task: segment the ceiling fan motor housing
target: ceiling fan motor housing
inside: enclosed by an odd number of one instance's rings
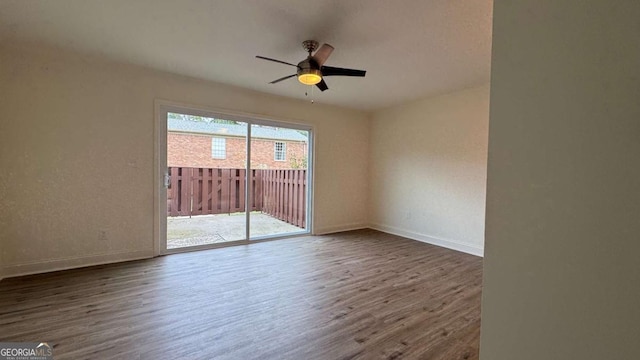
[[[317,62],[311,57],[310,57],[297,64],[298,68],[297,72],[298,80],[302,83],[306,85],[314,85],[319,83],[322,79],[322,74]]]
[[[297,66],[298,68],[297,73],[298,75],[309,74],[314,74],[320,76],[322,76],[319,65],[318,64],[312,57],[308,57],[308,58],[300,62]]]

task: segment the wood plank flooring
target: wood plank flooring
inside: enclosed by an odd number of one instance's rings
[[[173,255],[153,259],[8,279],[0,281],[0,341],[46,341],[53,345],[55,359],[339,359],[478,359],[482,265],[481,258],[370,230],[361,230],[324,236],[313,236],[259,243],[250,245]]]

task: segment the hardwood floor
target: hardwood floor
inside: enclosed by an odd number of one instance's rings
[[[481,258],[371,230],[362,230],[325,236],[296,238],[235,247],[166,256],[160,258],[9,279],[0,282],[0,341],[44,341],[54,344],[54,359],[435,359],[478,359],[482,265]]]

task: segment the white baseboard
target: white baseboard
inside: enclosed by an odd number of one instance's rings
[[[401,229],[392,226],[381,224],[370,224],[370,228],[375,230],[411,239],[454,250],[462,252],[481,257],[483,257],[483,248],[457,241],[435,237]]]
[[[322,235],[339,232],[350,231],[355,230],[364,229],[369,227],[369,225],[365,223],[352,223],[346,224],[326,227],[318,229],[314,229],[314,235]]]
[[[62,270],[142,259],[153,258],[154,254],[153,250],[141,250],[143,251],[123,252],[102,254],[80,257],[74,257],[18,264],[5,264],[0,275],[0,279]],[[383,232],[423,242],[482,257],[483,255],[483,249],[479,247],[452,240],[435,237],[400,229],[395,227],[382,224],[352,223],[321,228],[315,231],[315,235],[321,235],[339,232],[369,228]]]
[[[7,278],[42,273],[91,266],[150,258],[154,257],[153,250],[142,250],[144,251],[123,252],[103,254],[79,257],[74,257],[18,264],[6,264],[3,269],[2,277]]]

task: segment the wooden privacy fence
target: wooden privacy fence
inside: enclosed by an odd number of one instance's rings
[[[245,169],[198,168],[184,167],[169,167],[170,184],[167,191],[168,198],[167,202],[168,216],[184,216],[214,214],[227,214],[245,211],[245,186],[248,180],[251,187],[251,196],[249,203],[250,211],[259,211],[291,224],[304,228],[306,224],[306,170],[274,170],[252,169],[247,177]]]

